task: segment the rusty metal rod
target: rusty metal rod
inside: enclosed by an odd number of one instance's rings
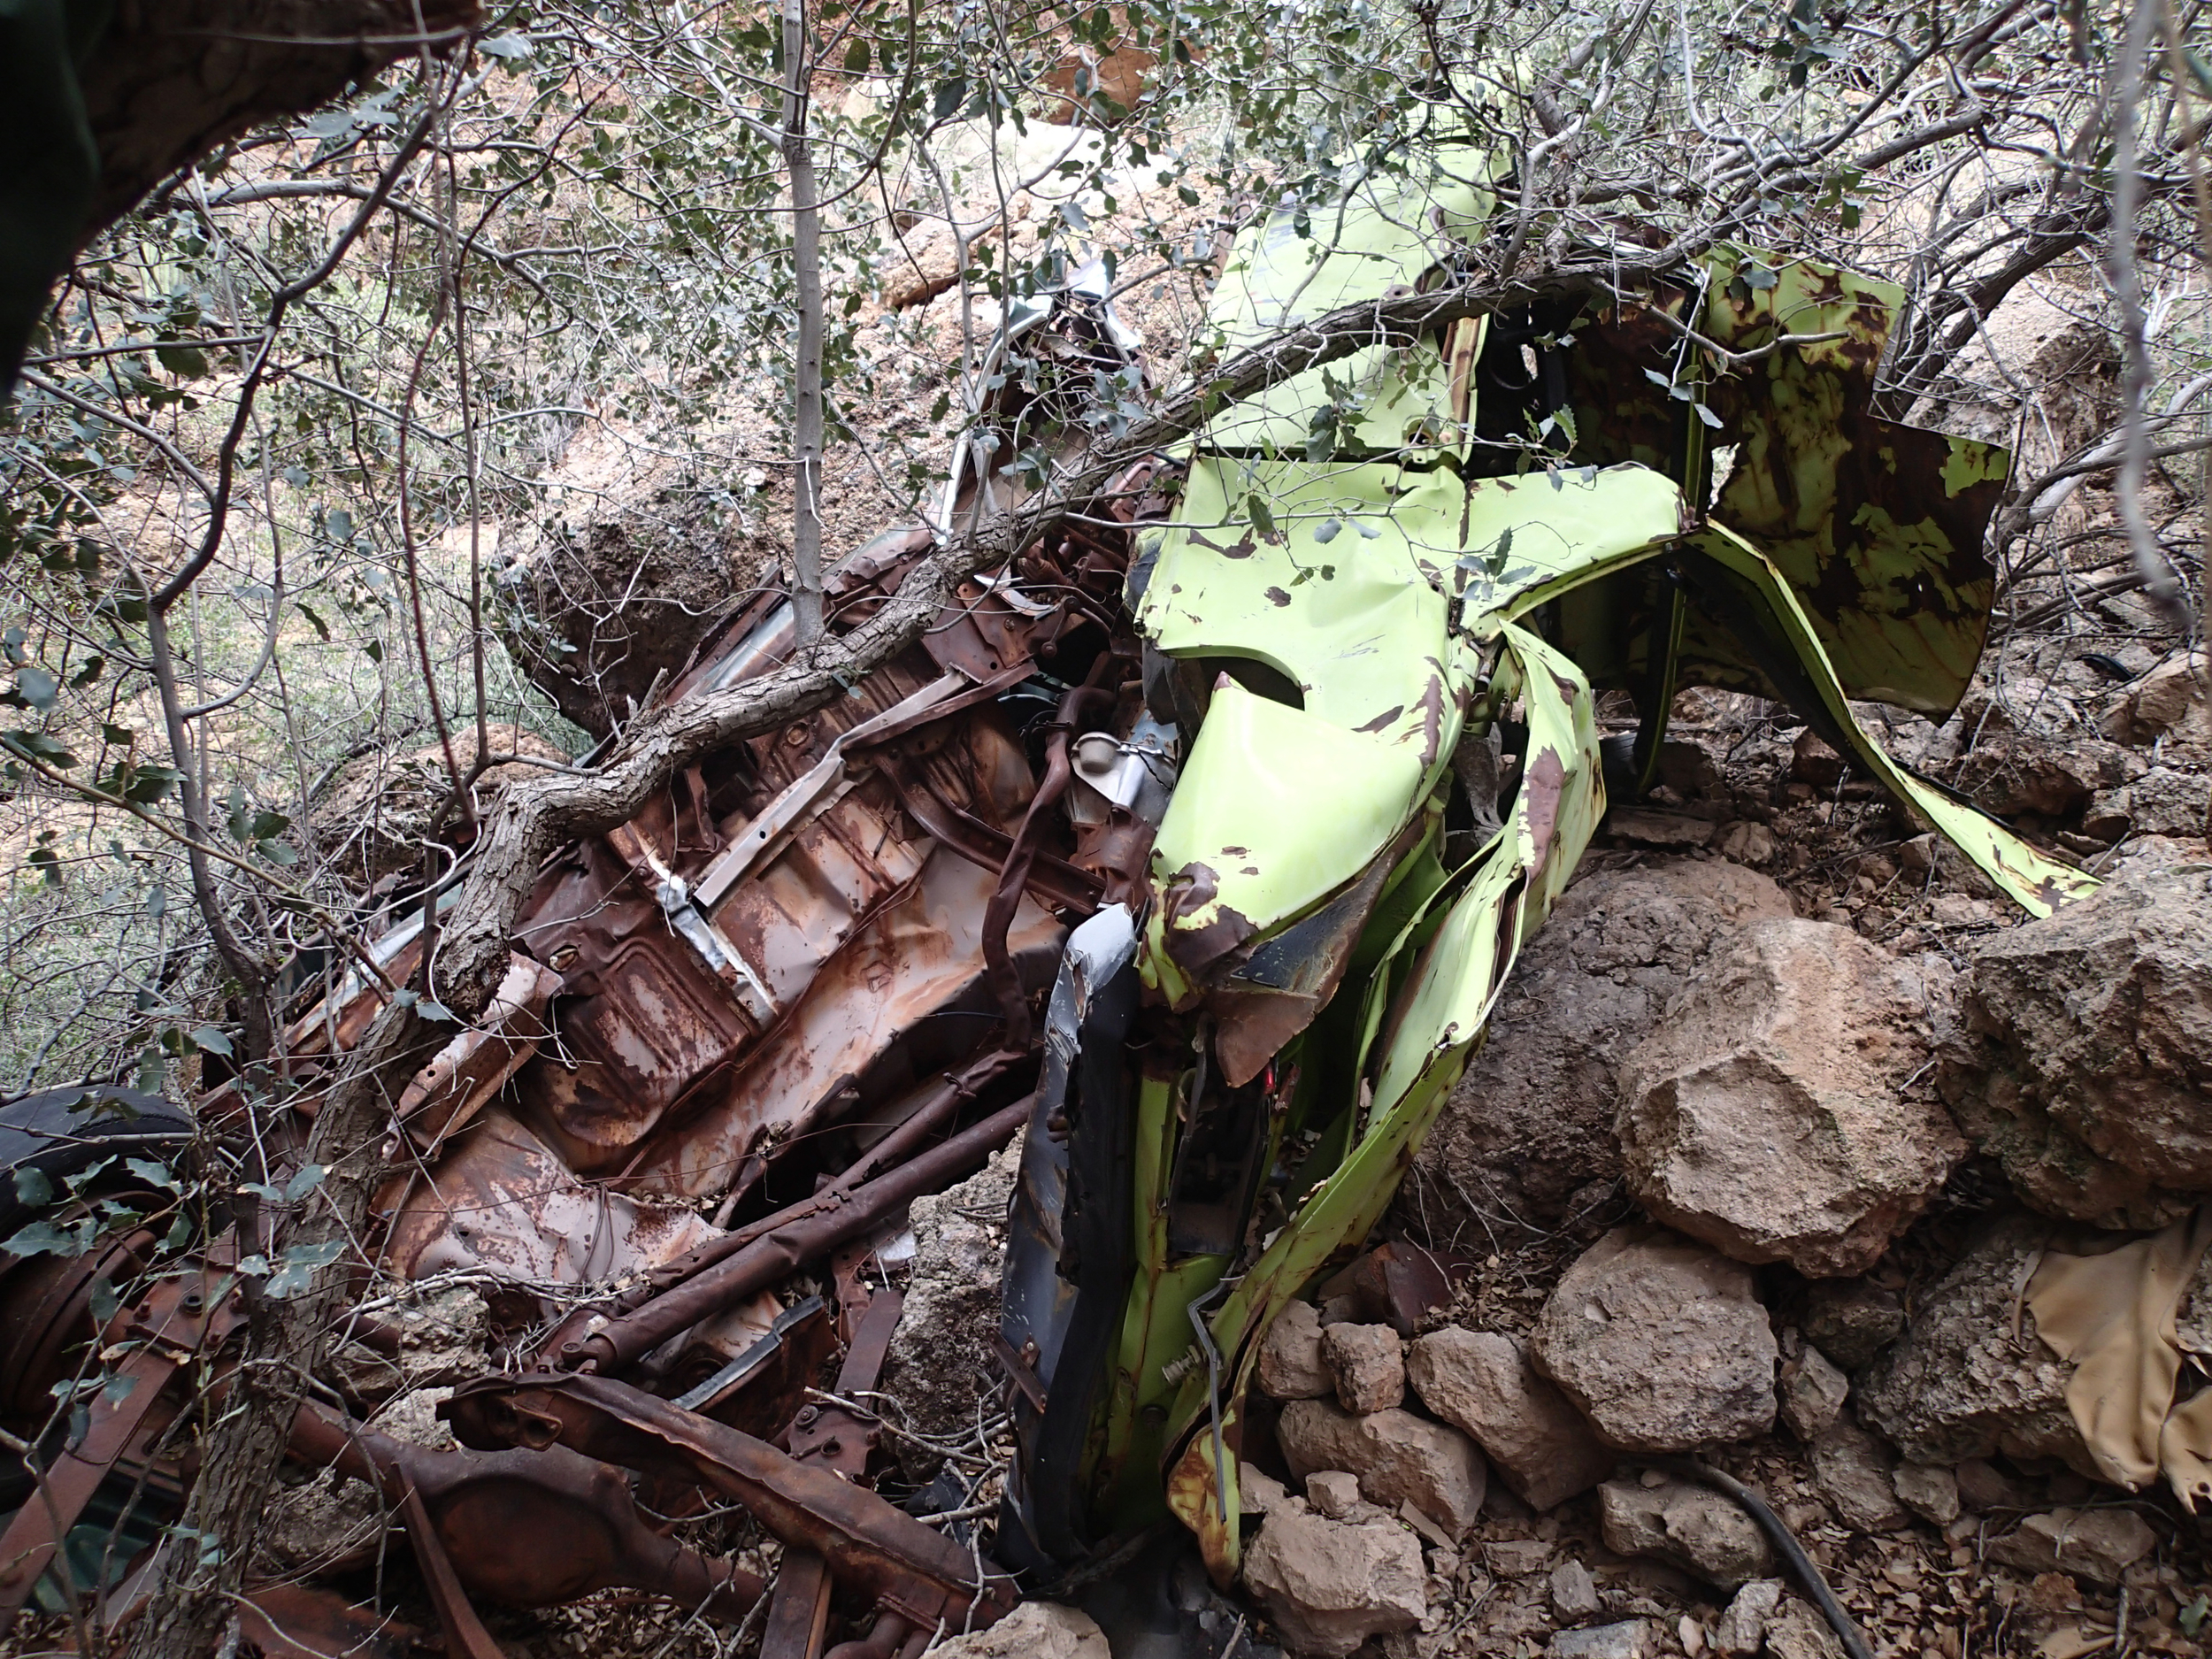
[[[933,1191],[982,1163],[1025,1125],[1034,1102],[1028,1098],[1013,1103],[903,1165],[846,1194],[842,1204],[813,1212],[757,1239],[727,1258],[633,1310],[561,1345],[557,1362],[563,1370],[610,1372],[626,1368],[670,1337],[787,1276],[798,1267],[860,1234],[911,1198]]]
[[[959,1072],[948,1075],[941,1087],[890,1133],[815,1194],[699,1247],[652,1271],[641,1280],[595,1306],[576,1310],[556,1328],[538,1354],[544,1364],[595,1317],[611,1319],[625,1315],[746,1249],[764,1237],[844,1204],[854,1185],[901,1157],[956,1114],[959,1107],[1029,1056],[994,1050]]]
[[[1069,739],[1087,703],[1104,698],[1110,704],[1112,693],[1095,683],[1111,657],[1102,652],[1085,684],[1064,692],[1050,730],[1046,775],[1036,790],[1010,846],[984,918],[980,941],[988,981],[1000,1003],[1006,1024],[1005,1047],[1022,1052],[1031,1046],[1033,1023],[1026,994],[1008,952],[1008,933],[1039,855],[1039,841],[1048,816],[1072,780]]]

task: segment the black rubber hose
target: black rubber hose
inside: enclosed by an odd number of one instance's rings
[[[1783,1556],[1791,1571],[1841,1641],[1850,1659],[1874,1659],[1871,1651],[1859,1629],[1832,1592],[1820,1571],[1787,1527],[1756,1491],[1719,1470],[1692,1457],[1645,1459],[1659,1469],[1690,1478],[1720,1491],[1749,1514]]]

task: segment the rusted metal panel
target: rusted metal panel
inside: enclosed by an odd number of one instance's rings
[[[430,1172],[401,1177],[383,1194],[379,1205],[389,1217],[385,1256],[387,1270],[413,1279],[451,1268],[486,1271],[508,1281],[533,1305],[537,1286],[574,1286],[637,1273],[673,1260],[714,1236],[714,1229],[690,1207],[632,1198],[573,1175],[556,1154],[503,1108],[487,1107],[468,1132],[452,1141]]]
[[[565,1445],[592,1457],[646,1471],[675,1467],[689,1472],[748,1510],[764,1529],[781,1541],[818,1551],[838,1582],[924,1631],[980,1628],[995,1622],[1018,1600],[1010,1577],[992,1563],[826,1468],[794,1460],[766,1444],[610,1378],[580,1374],[486,1379],[460,1389],[441,1409],[465,1444],[480,1447]]]

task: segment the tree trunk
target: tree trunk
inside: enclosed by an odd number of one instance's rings
[[[820,464],[823,443],[823,303],[820,271],[818,196],[807,129],[810,64],[804,0],[782,0],[782,33],[786,77],[781,146],[788,173],[792,204],[797,314],[793,407],[795,515],[793,548],[795,631],[800,646],[810,645],[823,628],[820,497]]]
[[[385,1173],[380,1152],[391,1107],[449,1034],[422,1019],[412,1007],[387,1007],[349,1057],[343,1077],[320,1105],[307,1154],[328,1173],[271,1246],[273,1262],[287,1249],[337,1245],[339,1259],[314,1271],[308,1293],[282,1302],[260,1298],[250,1317],[244,1350],[202,1444],[203,1462],[155,1596],[130,1630],[127,1659],[193,1659],[216,1651],[242,1587],[270,1489],[310,1376],[349,1296],[373,1192]],[[196,1535],[213,1543],[212,1561],[191,1540]]]

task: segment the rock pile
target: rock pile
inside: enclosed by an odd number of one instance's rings
[[[1842,924],[1796,918],[1773,882],[1707,857],[1600,871],[1570,891],[1420,1162],[1402,1225],[1440,1246],[1518,1236],[1549,1260],[1540,1304],[1503,1319],[1475,1284],[1406,1337],[1337,1299],[1289,1303],[1263,1340],[1256,1379],[1274,1404],[1276,1479],[1247,1463],[1247,1585],[1292,1650],[1342,1655],[1365,1641],[1393,1659],[1441,1653],[1822,1656],[1843,1651],[1751,1516],[1678,1461],[1700,1455],[1754,1480],[1832,1574],[1871,1571],[1909,1617],[1932,1618],[1932,1584],[1916,1563],[1931,1548],[2019,1602],[2024,1625],[2069,1640],[2062,1617],[2121,1592],[2177,1641],[2189,1598],[2162,1556],[2156,1517],[2116,1505],[2068,1401],[2075,1368],[2039,1337],[2026,1289],[2047,1251],[2096,1249],[2059,1222],[2153,1227],[2212,1194],[2212,873],[2181,864],[2139,869],[2051,919],[1988,935],[1958,970],[1937,956],[1894,956]],[[2212,1359],[2212,1260],[2199,1264],[2169,1326],[2182,1354]],[[1619,1191],[1643,1212],[1555,1249],[1605,1191]],[[2146,685],[2126,719],[2178,725],[2202,711]],[[1481,1586],[1482,1636],[1449,1644],[1442,1600],[1465,1604]],[[1925,1650],[1957,1659],[1978,1648],[1963,1624]]]

